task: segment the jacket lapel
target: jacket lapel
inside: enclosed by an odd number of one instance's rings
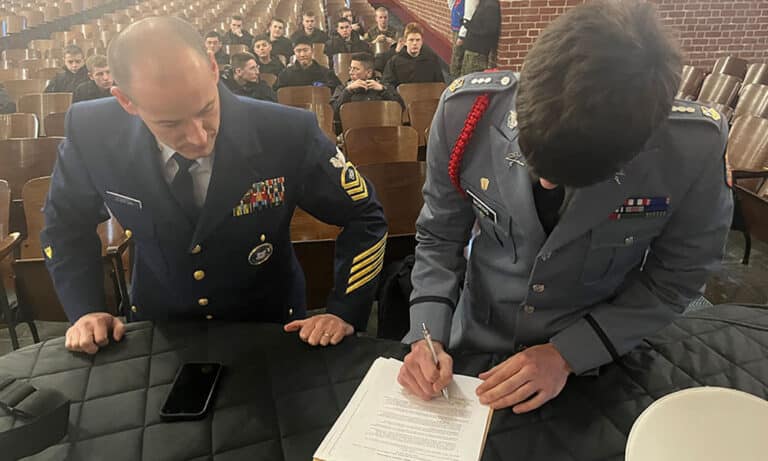
[[[226,217],[230,215],[242,196],[251,186],[258,175],[256,160],[261,154],[262,150],[258,140],[247,129],[247,124],[242,122],[248,118],[243,113],[243,103],[219,84],[221,122],[215,146],[215,155],[212,172],[206,199],[191,242],[189,244],[190,249],[199,242],[205,240]]]

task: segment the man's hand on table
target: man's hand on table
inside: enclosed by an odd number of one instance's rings
[[[411,352],[405,356],[404,363],[401,367],[398,377],[398,382],[406,389],[413,394],[424,400],[429,400],[439,395],[442,389],[452,381],[453,358],[444,350],[442,343],[433,340],[433,344],[439,363],[439,368],[435,364],[431,353],[424,339],[411,343]]]
[[[320,346],[335,345],[340,343],[345,337],[354,334],[354,327],[337,316],[332,314],[320,314],[305,319],[292,321],[284,326],[285,332],[292,332],[299,331],[299,337],[305,342],[313,346],[322,345]]]
[[[486,404],[495,409],[510,407],[516,413],[525,413],[536,409],[559,394],[564,387],[571,369],[558,350],[551,344],[544,344],[531,347],[514,355],[490,370],[480,374],[479,378],[485,381],[476,391],[481,403]]]
[[[109,342],[109,333],[111,330],[113,339],[118,343],[122,338],[125,331],[125,327],[122,321],[108,313],[99,312],[84,315],[77,320],[67,331],[65,337],[65,346],[68,350],[76,352],[84,352],[90,354],[94,354],[98,351],[100,347],[106,346]]]

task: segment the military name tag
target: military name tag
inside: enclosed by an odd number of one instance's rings
[[[125,195],[110,191],[105,191],[105,195],[113,201],[120,204],[135,208],[141,211],[142,207],[142,202],[139,200]]]
[[[267,261],[271,256],[273,252],[273,247],[271,243],[262,243],[252,249],[248,256],[248,261],[250,265],[256,266],[260,265]]]
[[[484,202],[475,194],[471,190],[467,189],[466,192],[468,196],[472,199],[473,206],[478,209],[478,211],[490,219],[495,223],[497,223],[497,213],[489,206]]]

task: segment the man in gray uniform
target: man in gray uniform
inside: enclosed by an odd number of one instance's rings
[[[732,199],[724,177],[727,124],[717,111],[696,103],[672,101],[679,82],[681,58],[647,3],[596,1],[576,8],[557,19],[540,37],[528,55],[521,76],[508,72],[471,74],[454,82],[442,97],[430,131],[423,209],[417,222],[418,244],[412,278],[411,327],[404,341],[412,346],[397,380],[410,391],[424,399],[435,397],[451,381],[452,361],[445,347],[508,354],[509,358],[479,376],[485,382],[476,389],[481,401],[495,408],[511,407],[518,413],[534,410],[560,393],[570,373],[583,374],[617,359],[673,320],[700,291],[709,272],[720,262],[732,212]],[[422,334],[422,323],[431,330],[439,363],[436,367]],[[463,254],[476,222],[479,227],[467,257]]]

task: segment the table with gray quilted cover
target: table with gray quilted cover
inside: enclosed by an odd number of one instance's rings
[[[348,338],[338,347],[310,348],[274,325],[208,323],[168,325],[130,324],[124,341],[106,348],[93,357],[65,351],[62,338],[36,344],[0,358],[0,372],[29,379],[34,386],[60,389],[71,401],[69,436],[59,444],[27,459],[42,460],[287,460],[308,460],[335,420],[374,359],[381,355],[401,358],[406,349],[398,343],[367,338]],[[650,339],[619,363],[605,366],[598,377],[571,377],[562,395],[539,410],[525,415],[515,415],[508,410],[495,412],[483,461],[519,460],[621,461],[627,435],[636,417],[654,400],[676,390],[699,385],[715,385],[740,389],[768,399],[768,309],[722,306],[692,313]],[[191,422],[161,423],[157,412],[180,364],[186,361],[219,361],[228,366],[219,385],[214,411],[206,419]],[[504,358],[481,354],[467,354],[456,357],[456,371],[474,375]],[[0,411],[0,431],[14,422]]]

